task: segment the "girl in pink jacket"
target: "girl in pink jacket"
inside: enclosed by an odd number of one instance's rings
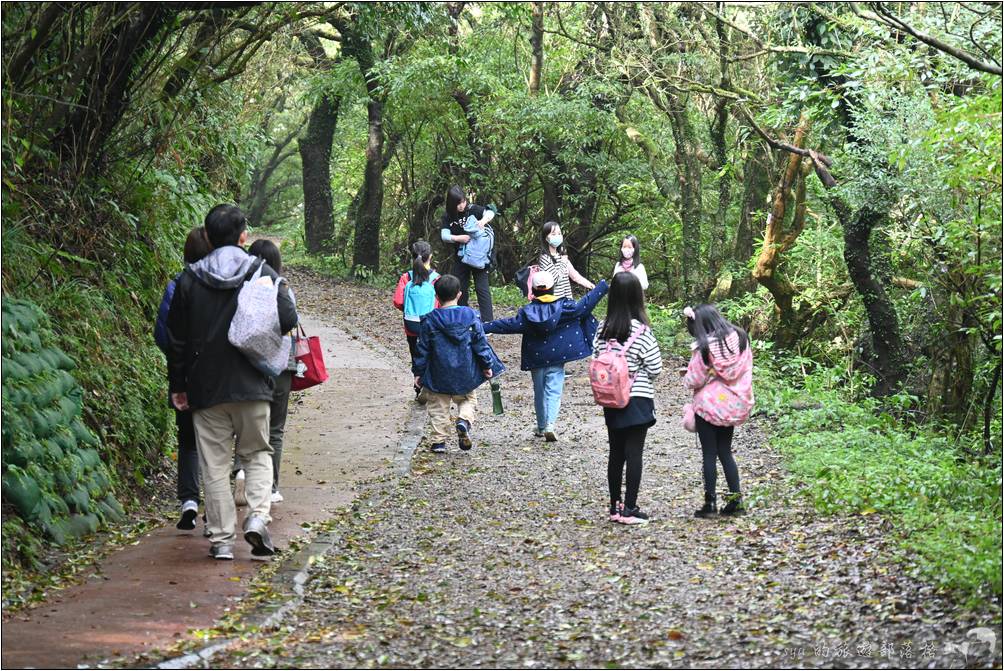
[[[746,421],[754,403],[752,387],[752,354],[747,334],[740,328],[727,321],[713,305],[701,305],[696,308],[686,307],[684,311],[688,330],[695,340],[692,346],[693,352],[684,379],[685,386],[694,392],[692,407],[694,412],[696,428],[702,448],[705,504],[694,515],[703,518],[712,516],[717,513],[716,498],[717,460],[721,462],[730,492],[726,505],[720,511],[724,516],[744,513],[741,497],[739,472],[731,450],[734,427]]]

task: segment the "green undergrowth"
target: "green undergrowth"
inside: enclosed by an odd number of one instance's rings
[[[17,185],[5,182],[3,197],[3,293],[5,301],[29,301],[40,309],[48,336],[46,346],[62,351],[68,359],[42,375],[37,393],[22,392],[22,406],[11,405],[19,420],[29,420],[48,394],[61,391],[69,368],[79,388],[71,400],[80,421],[97,439],[86,443],[88,460],[97,455],[109,481],[91,489],[113,493],[129,516],[149,506],[149,477],[164,465],[164,456],[174,445],[174,416],[168,406],[165,361],[152,339],[153,323],[166,280],[181,268],[181,245],[188,227],[200,223],[210,200],[152,171],[133,184],[127,199],[100,185],[73,194],[52,184],[32,185],[32,193],[17,191]],[[5,480],[3,518],[3,571],[25,570],[30,574],[51,571],[60,561],[50,545],[63,539],[42,531],[31,512],[10,497]],[[79,544],[87,545],[95,527],[90,518],[82,536],[67,533],[60,554],[71,555]],[[60,496],[46,497],[63,518],[58,498],[63,499],[71,513],[91,514],[81,494],[75,504]],[[10,445],[4,443],[3,464],[23,469]],[[5,363],[4,422],[8,414],[7,372]],[[32,423],[44,430],[55,416]],[[80,426],[74,435],[82,441]],[[4,346],[9,338],[5,323]],[[100,523],[109,515],[98,515]]]
[[[805,376],[796,388],[788,374],[780,375],[763,355],[758,362],[754,383],[758,409],[774,418],[770,441],[785,457],[788,468],[803,483],[817,510],[825,514],[881,514],[890,524],[899,544],[933,583],[956,592],[974,605],[1002,592],[1002,548],[1001,465],[1000,455],[982,456],[977,435],[950,433],[937,425],[910,424],[902,418],[917,400],[905,395],[882,399],[849,397],[846,377],[826,369]]]
[[[351,259],[337,254],[311,254],[307,252],[302,237],[302,232],[285,227],[275,227],[255,231],[255,235],[263,237],[275,237],[281,239],[280,250],[284,267],[297,267],[306,269],[331,278],[354,281],[385,289],[393,289],[402,270],[386,267],[377,273],[373,273],[367,268],[351,268]]]

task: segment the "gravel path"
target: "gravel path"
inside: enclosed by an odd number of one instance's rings
[[[214,661],[214,666],[281,667],[739,667],[1000,667],[1000,606],[993,603],[980,613],[964,610],[913,576],[888,542],[887,523],[876,516],[819,517],[806,508],[796,486],[788,480],[755,421],[736,432],[736,456],[753,511],[738,519],[698,520],[691,513],[701,502],[699,452],[693,436],[680,428],[676,418],[685,399],[671,361],[657,385],[657,425],[649,432],[639,503],[654,519],[647,527],[626,527],[606,521],[606,436],[601,413],[591,400],[584,361],[569,365],[558,444],[534,438],[530,375],[519,371],[519,336],[493,336],[493,344],[510,369],[502,380],[506,415],[493,418],[487,384],[479,391],[480,417],[474,428],[475,449],[435,456],[420,445],[409,477],[373,482],[334,526],[341,539],[333,554],[317,565],[304,602],[276,634],[254,636]],[[388,293],[297,273],[294,277],[299,299],[326,311],[341,326],[393,351],[406,366],[407,348]],[[976,627],[989,627],[996,636],[995,650],[966,634]]]

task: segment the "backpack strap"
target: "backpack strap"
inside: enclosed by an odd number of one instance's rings
[[[625,344],[623,351],[626,353],[634,343],[634,342],[649,328],[642,323],[640,327],[636,332],[634,332]]]
[[[627,341],[620,348],[618,353],[626,357],[630,348],[634,343],[648,328],[648,327],[643,324],[639,328],[632,333]],[[614,338],[607,341],[606,352],[612,351],[611,350],[613,343],[618,342]]]

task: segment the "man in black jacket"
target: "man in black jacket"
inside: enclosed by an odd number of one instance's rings
[[[244,283],[254,275],[261,261],[247,254],[242,247],[247,238],[247,218],[241,210],[233,205],[216,205],[205,218],[205,229],[213,251],[200,262],[188,266],[177,282],[167,321],[170,343],[169,383],[172,403],[181,410],[192,408],[205,494],[206,515],[211,544],[210,554],[217,559],[233,559],[236,519],[236,508],[230,488],[230,468],[233,458],[233,435],[237,436],[237,448],[246,472],[246,494],[250,510],[243,527],[245,540],[251,544],[253,557],[267,557],[275,552],[267,528],[270,518],[272,471],[269,437],[269,406],[275,385],[272,378],[254,368],[245,356],[229,342],[228,331],[237,307],[237,296]],[[299,319],[284,282],[278,288],[277,305],[282,334],[294,327]],[[265,264],[260,275],[275,281],[278,275]]]

